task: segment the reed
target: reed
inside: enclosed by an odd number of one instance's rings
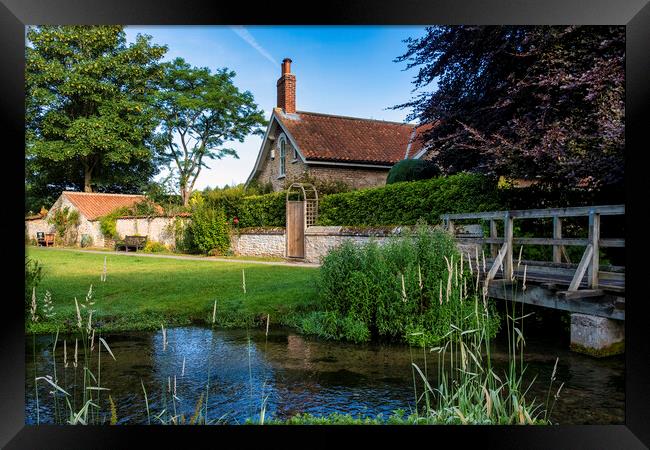
[[[430,348],[430,352],[436,353],[438,361],[437,383],[432,387],[427,371],[427,361],[425,352],[423,371],[411,358],[416,404],[416,416],[429,423],[490,424],[551,424],[550,417],[554,404],[549,405],[552,385],[556,378],[554,369],[545,404],[541,404],[535,398],[529,399],[527,395],[536,377],[526,386],[524,379],[527,369],[524,356],[525,339],[523,332],[524,319],[532,314],[524,314],[523,305],[518,312],[514,304],[506,308],[506,320],[508,351],[508,367],[501,376],[494,372],[490,351],[490,338],[487,330],[490,319],[486,289],[479,289],[478,284],[470,280],[471,292],[465,287],[467,272],[463,272],[464,259],[461,254],[461,259],[456,265],[451,258],[445,258],[448,272],[446,301],[458,307],[464,302],[472,302],[475,328],[463,330],[450,320],[448,332],[436,347]],[[477,253],[475,266],[469,272],[471,276],[481,276]],[[421,382],[422,393],[418,396],[416,378]],[[518,280],[512,279],[512,290],[517,288]],[[562,387],[561,385],[552,399],[557,400]],[[452,290],[451,285],[464,286],[459,290]],[[525,266],[522,288],[525,292]],[[440,301],[442,301],[442,284],[440,284]]]

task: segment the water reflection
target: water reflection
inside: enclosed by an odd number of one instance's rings
[[[268,337],[258,330],[213,331],[202,327],[183,327],[166,330],[167,344],[163,351],[163,333],[127,333],[105,337],[118,360],[113,360],[103,351],[101,373],[102,385],[110,389],[100,400],[103,413],[100,419],[109,422],[108,392],[116,404],[118,424],[148,423],[141,380],[146,389],[152,416],[167,408],[175,407],[177,413],[189,418],[193,415],[197,402],[207,387],[209,420],[221,419],[228,423],[242,423],[248,418],[257,419],[264,403],[267,417],[286,418],[299,413],[322,415],[335,412],[366,416],[390,415],[395,409],[414,410],[414,396],[411,360],[423,367],[423,353],[402,345],[334,343],[309,339],[286,330],[272,330]],[[566,382],[553,414],[553,421],[563,424],[624,423],[624,358],[617,357],[600,360],[568,352],[564,347],[529,339],[526,349],[529,377],[538,375],[530,393],[542,402],[545,398],[555,359],[559,355],[557,380]],[[71,346],[68,340],[68,368],[63,367],[62,345],[63,337],[59,337],[55,356],[52,351],[52,337],[38,337],[36,367],[39,376],[53,373],[55,358],[58,382],[73,395],[71,400],[80,406],[81,392],[72,388],[82,375],[80,367],[75,370],[71,363]],[[34,368],[31,338],[26,347],[26,423],[36,423],[36,407],[33,382]],[[56,414],[48,386],[39,382],[40,423],[52,423]],[[507,347],[497,339],[493,352],[497,367],[503,367],[507,359]],[[429,353],[427,360],[430,375],[436,373],[436,359]],[[174,389],[174,376],[178,401],[173,406],[168,400]],[[93,354],[92,370],[96,370],[97,348]]]

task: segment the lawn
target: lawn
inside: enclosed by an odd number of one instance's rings
[[[193,323],[210,323],[215,300],[217,304],[216,322],[218,326],[231,327],[258,326],[266,321],[266,314],[270,315],[270,323],[284,323],[295,312],[313,310],[317,304],[315,283],[318,272],[315,268],[278,266],[244,263],[173,259],[117,255],[107,255],[29,247],[26,253],[43,265],[43,277],[37,289],[39,308],[46,290],[51,293],[56,315],[50,321],[42,317],[33,327],[36,332],[50,333],[58,328],[62,331],[76,324],[75,298],[81,302],[92,284],[95,302],[93,320],[97,320],[103,331],[144,330]],[[107,259],[107,281],[100,281],[105,255]],[[242,286],[242,270],[245,270],[246,294]]]

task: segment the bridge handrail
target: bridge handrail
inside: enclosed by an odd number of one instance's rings
[[[599,283],[599,247],[625,247],[625,239],[600,239],[600,216],[625,215],[625,205],[603,205],[593,206],[502,211],[494,211],[471,213],[442,214],[441,217],[447,230],[454,233],[454,220],[483,219],[490,221],[490,238],[474,238],[475,240],[491,244],[491,254],[495,259],[492,267],[486,277],[484,289],[496,273],[499,266],[503,265],[504,274],[507,279],[511,279],[513,275],[513,244],[553,245],[553,262],[560,263],[563,255],[567,258],[564,245],[587,245],[568,290],[572,292],[577,290],[584,276],[587,275],[587,285],[593,290],[597,290]],[[553,218],[553,238],[513,238],[514,219],[531,219],[534,218]],[[589,217],[588,235],[587,239],[563,238],[562,233],[562,219],[566,217],[579,217],[584,216]],[[504,237],[497,237],[496,220],[504,220]],[[499,249],[498,244],[502,244]]]
[[[470,213],[460,213],[442,214],[440,217],[447,220],[480,219],[503,219],[508,213],[509,217],[522,219],[533,218],[573,217],[588,216],[593,213],[603,216],[608,215],[625,215],[625,205],[603,205],[601,206],[569,207],[565,208],[536,209],[482,212]]]

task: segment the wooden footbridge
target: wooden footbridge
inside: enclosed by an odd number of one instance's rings
[[[483,244],[489,244],[489,255],[482,256],[486,261],[485,269],[481,275],[488,296],[573,312],[621,320],[625,320],[625,266],[600,265],[601,248],[625,248],[624,238],[601,238],[601,218],[608,216],[623,216],[625,212],[624,205],[599,206],[482,212],[465,214],[445,214],[441,216],[446,229],[453,233],[459,243],[466,249],[473,246],[481,255]],[[531,219],[552,219],[552,237],[514,237],[515,220],[520,221]],[[581,217],[588,218],[587,236],[582,238],[564,238],[562,232],[564,219]],[[552,246],[552,261],[519,260],[520,247],[525,245]],[[478,220],[489,221],[489,238],[482,233],[471,233],[463,232],[471,228],[458,223]],[[566,252],[566,246],[579,246],[585,248],[579,263],[571,263]],[[525,269],[526,273],[526,291],[521,289]],[[512,283],[518,283],[519,289],[511,288]],[[502,236],[498,235],[498,228],[502,228]],[[503,223],[502,227],[498,226],[499,221]]]

